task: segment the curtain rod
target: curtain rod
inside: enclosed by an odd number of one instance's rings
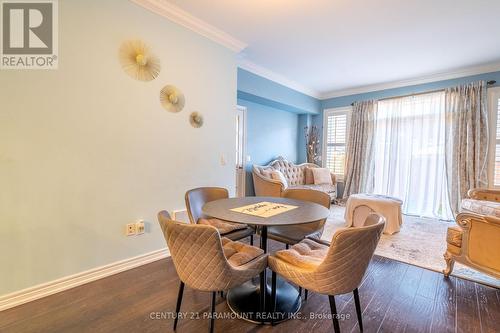
[[[441,92],[445,90],[446,89],[439,89],[435,90],[432,90],[418,93],[414,93],[403,95],[396,96],[379,99],[376,101],[380,101],[397,98],[401,98],[413,96],[417,96],[419,95],[433,93],[437,92]],[[487,85],[493,85],[497,82],[494,80],[489,80],[491,81],[487,81]],[[351,103],[351,106],[355,105],[353,104],[355,103]]]

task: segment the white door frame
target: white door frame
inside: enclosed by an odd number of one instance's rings
[[[238,165],[236,165],[236,186],[237,191],[236,196],[245,196],[246,190],[246,158],[247,136],[247,108],[242,106],[237,105],[236,109],[237,113],[236,117],[242,116],[243,122],[242,128],[243,132],[242,139],[242,148],[240,153],[242,158],[241,165],[242,163],[242,170],[238,170]],[[236,164],[239,163],[236,158]],[[240,185],[238,188],[238,180]]]

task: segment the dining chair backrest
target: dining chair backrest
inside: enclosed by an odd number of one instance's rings
[[[172,220],[170,215],[167,211],[163,210],[157,214],[158,221],[165,237],[166,233],[167,222]],[[166,238],[165,239],[166,241]]]
[[[333,236],[330,247],[324,261],[319,266],[316,272],[319,278],[317,282],[319,291],[326,294],[333,295],[347,293],[355,289],[359,286],[369,264],[382,233],[385,223],[385,218],[377,213],[372,213],[367,218],[365,226],[354,228],[343,228],[337,231]]]
[[[320,191],[309,189],[288,189],[283,193],[283,197],[293,199],[316,203],[323,206],[328,209],[330,209],[331,202],[331,198],[327,193]],[[327,219],[327,218],[304,225],[304,226],[310,229],[312,233],[316,231],[317,237],[321,237],[322,232]]]
[[[227,282],[224,277],[226,271],[230,268],[223,251],[220,235],[216,228],[206,225],[179,222],[171,220],[167,212],[162,211],[158,213],[158,219],[164,233],[165,238],[173,263],[181,281],[185,283],[192,288],[199,290],[206,291],[223,290]]]
[[[309,189],[288,189],[283,192],[283,197],[293,199],[311,202],[316,203],[330,209],[331,202],[331,198],[327,193],[320,191]]]
[[[352,226],[354,227],[358,227],[366,225],[367,221],[367,218],[375,211],[368,206],[364,205],[358,205],[354,210],[352,216],[353,221],[352,222]]]
[[[227,189],[218,187],[200,187],[187,191],[185,195],[185,202],[190,222],[196,224],[200,218],[208,218],[204,213],[203,215],[202,209],[203,205],[209,202],[214,201],[220,199],[225,199],[229,197]]]

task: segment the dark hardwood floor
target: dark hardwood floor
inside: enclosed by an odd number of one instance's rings
[[[103,279],[8,310],[0,312],[0,332],[172,332],[173,319],[163,317],[174,311],[179,281],[170,259],[165,259]],[[500,332],[500,291],[483,285],[453,277],[447,279],[441,274],[381,257],[374,257],[359,289],[365,332]],[[215,332],[334,332],[330,318],[309,319],[311,314],[326,316],[330,314],[327,296],[311,293],[301,309],[301,318],[288,321],[273,327],[256,325],[237,319],[216,319]],[[200,313],[200,319],[181,319],[176,332],[208,332],[208,319],[203,318],[203,313],[209,311],[209,293],[199,292],[186,288],[181,311],[190,313]],[[341,320],[341,332],[359,332],[352,294],[337,296],[337,309],[350,319]],[[231,313],[224,299],[217,298],[217,312],[221,315]],[[282,246],[270,241],[272,250]]]

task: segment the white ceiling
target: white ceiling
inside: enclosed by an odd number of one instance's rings
[[[294,0],[167,0],[171,3],[248,45],[242,52],[243,61],[294,84],[313,95],[326,97],[336,91],[372,85],[413,79],[436,74],[455,72],[480,65],[500,63],[500,0]]]

